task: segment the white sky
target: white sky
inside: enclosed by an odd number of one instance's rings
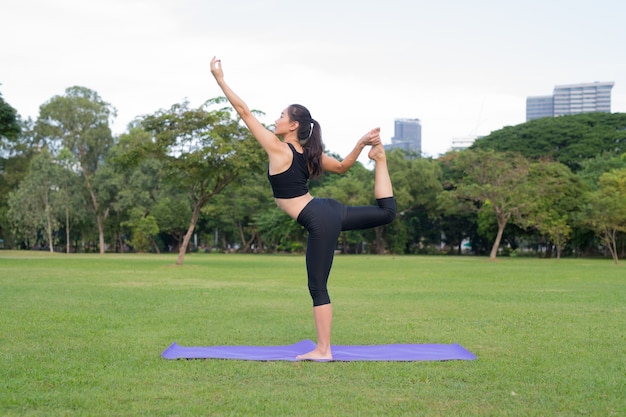
[[[555,85],[614,80],[612,112],[626,112],[626,32],[624,25],[626,2],[614,0],[528,0],[523,2],[500,0],[318,0],[312,1],[256,0],[0,0],[0,93],[25,118],[37,119],[39,106],[74,85],[91,88],[119,111],[112,128],[116,135],[125,131],[128,123],[137,117],[188,99],[193,107],[221,94],[208,69],[213,54],[221,58],[227,82],[253,108],[267,113],[266,123],[272,123],[286,106],[295,102],[307,106],[322,127],[326,148],[345,157],[361,134],[380,125],[384,142],[389,144],[395,118],[419,118],[422,123],[422,144],[424,153],[433,157],[448,150],[454,138],[488,134],[505,126],[524,123],[526,96],[550,95]]]

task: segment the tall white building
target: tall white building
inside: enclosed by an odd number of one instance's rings
[[[553,117],[557,116],[593,112],[611,112],[611,90],[615,82],[596,82],[592,83],[587,83],[555,86],[552,96],[535,96],[527,97],[526,110],[526,121],[544,117]]]
[[[593,112],[611,112],[611,90],[615,82],[596,82],[592,83],[556,86],[553,93],[554,99],[554,116]]]

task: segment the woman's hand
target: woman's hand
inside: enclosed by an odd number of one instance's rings
[[[367,133],[359,140],[359,144],[363,146],[375,146],[381,143],[380,134],[380,129],[379,127],[371,130]]]
[[[223,71],[221,65],[221,60],[218,59],[214,56],[211,61],[210,67],[211,71],[211,72],[217,81],[218,80],[223,79],[224,76]]]

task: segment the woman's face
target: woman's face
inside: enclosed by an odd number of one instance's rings
[[[291,131],[297,129],[297,122],[290,120],[288,113],[288,109],[286,109],[281,112],[280,118],[275,121],[274,132],[276,135],[283,136]]]

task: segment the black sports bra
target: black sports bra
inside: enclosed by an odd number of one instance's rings
[[[268,179],[272,188],[274,198],[286,199],[298,197],[309,192],[307,184],[310,175],[305,155],[296,151],[295,147],[291,143],[287,143],[293,154],[293,158],[291,166],[285,171],[271,176],[268,169]]]

